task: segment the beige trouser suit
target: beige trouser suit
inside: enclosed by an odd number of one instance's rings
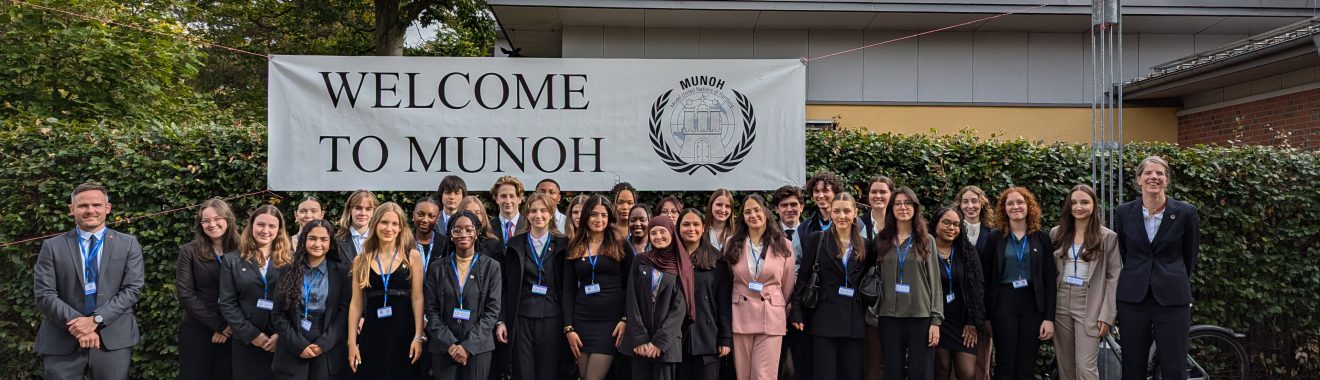
[[[1098,380],[1097,355],[1101,337],[1097,325],[1101,320],[1112,327],[1115,318],[1115,297],[1117,281],[1122,265],[1117,246],[1117,234],[1107,228],[1101,227],[1101,252],[1089,262],[1080,257],[1087,253],[1083,245],[1074,246],[1072,236],[1060,237],[1056,226],[1051,232],[1052,239],[1056,242],[1063,240],[1062,245],[1054,251],[1055,264],[1059,271],[1054,341],[1059,370],[1060,379]],[[1081,279],[1081,286],[1070,283],[1070,276]],[[1078,257],[1074,262],[1074,252]]]

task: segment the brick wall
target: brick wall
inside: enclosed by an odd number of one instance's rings
[[[1291,132],[1286,141],[1293,147],[1311,150],[1320,150],[1320,89],[1299,92],[1211,110],[1178,116],[1178,143],[1184,147],[1203,143],[1208,144],[1229,145],[1230,140],[1238,140],[1246,144],[1267,145],[1281,145],[1285,139],[1280,137],[1280,132]]]

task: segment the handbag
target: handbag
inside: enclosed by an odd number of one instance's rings
[[[867,269],[860,281],[858,289],[861,294],[861,299],[864,304],[877,304],[882,294],[882,282],[880,276],[879,265]]]
[[[804,308],[813,309],[817,306],[819,298],[819,263],[813,263],[812,272],[806,284],[798,293],[798,305]]]

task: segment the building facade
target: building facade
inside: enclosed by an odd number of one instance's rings
[[[807,123],[835,123],[843,127],[902,133],[952,133],[969,128],[981,135],[1081,142],[1091,141],[1092,59],[1090,25],[1090,0],[1025,1],[1021,0],[913,0],[901,1],[821,0],[673,1],[539,0],[488,0],[501,29],[501,44],[525,57],[694,59],[808,58]],[[1160,64],[1216,48],[1314,16],[1311,0],[1219,0],[1215,1],[1131,0],[1124,2],[1122,61],[1124,81],[1150,75]],[[1179,128],[1181,103],[1164,101],[1129,103],[1125,110],[1125,141],[1184,141]],[[875,47],[824,57],[834,53],[887,41]]]

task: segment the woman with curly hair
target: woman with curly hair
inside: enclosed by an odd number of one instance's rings
[[[1002,191],[995,205],[997,227],[987,239],[987,250],[991,253],[982,259],[987,305],[995,337],[995,349],[998,353],[994,379],[1034,380],[1036,359],[1042,341],[1053,339],[1054,330],[1057,270],[1051,257],[1052,247],[1048,234],[1040,229],[1041,210],[1033,194],[1023,187],[1013,187]]]

